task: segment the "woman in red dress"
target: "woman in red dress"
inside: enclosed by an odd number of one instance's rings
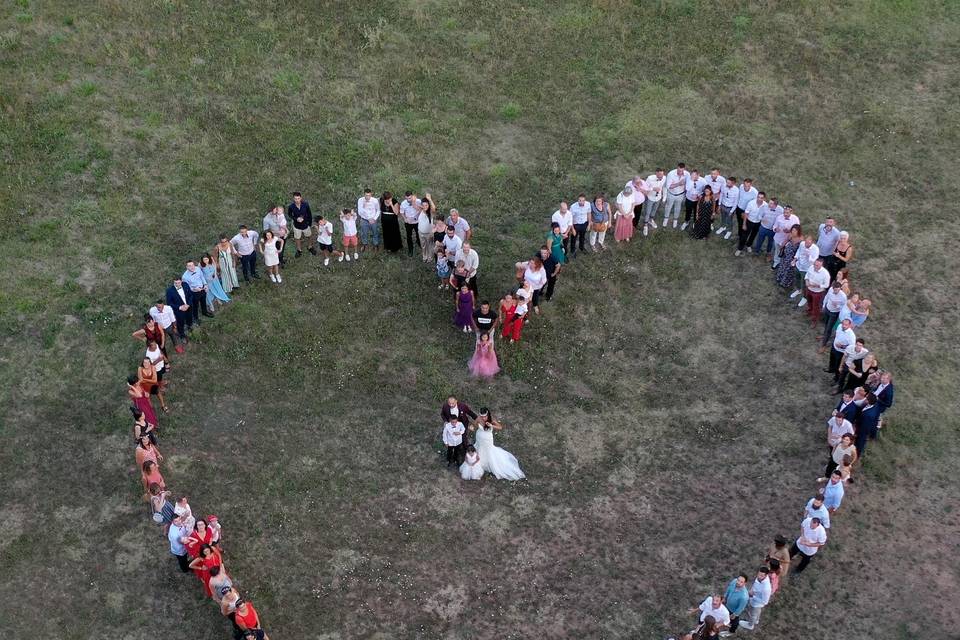
[[[146,421],[154,425],[158,424],[156,414],[150,399],[149,393],[144,391],[140,385],[137,377],[132,375],[127,378],[128,388],[128,396],[133,406],[145,415]]]
[[[269,636],[263,633],[261,623],[258,615],[252,604],[243,599],[237,599],[235,606],[235,624],[243,631],[251,630],[260,632],[259,636],[265,640],[269,640]]]
[[[506,338],[512,335],[514,327],[513,326],[517,306],[514,298],[512,294],[508,293],[500,300],[499,307],[500,314],[503,319],[502,328],[502,337]]]
[[[198,518],[195,523],[193,531],[188,538],[185,544],[188,553],[191,559],[197,558],[202,547],[206,545],[212,545],[213,532],[207,525],[207,521],[203,518]]]
[[[207,544],[203,544],[199,549],[198,555],[189,565],[203,582],[204,592],[208,598],[212,597],[212,592],[209,584],[211,576],[209,570],[215,566],[223,567],[222,558],[219,550]]]

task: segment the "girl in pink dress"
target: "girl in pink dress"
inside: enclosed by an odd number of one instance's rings
[[[478,337],[476,342],[475,353],[468,363],[468,367],[472,375],[477,377],[486,378],[492,377],[497,374],[500,370],[498,363],[493,340],[488,332],[483,332]]]

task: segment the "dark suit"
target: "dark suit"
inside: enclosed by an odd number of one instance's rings
[[[470,420],[476,419],[477,415],[466,403],[458,402],[457,405],[459,413],[458,417],[465,427],[468,425]],[[450,406],[444,401],[440,414],[442,419],[445,423],[450,421],[453,415],[450,410]]]
[[[877,403],[880,408],[880,413],[882,414],[894,404],[894,388],[893,383],[889,383],[877,396]]]
[[[167,288],[165,298],[166,304],[174,310],[178,334],[181,338],[185,337],[185,328],[192,328],[193,320],[194,296],[193,292],[187,286],[181,287],[187,303],[190,307],[185,311],[180,311],[180,306],[184,304],[183,300],[173,285],[172,285]]]
[[[868,438],[872,439],[876,439],[881,412],[879,403],[871,406],[865,406],[858,417],[856,425],[856,436],[855,445],[857,450],[858,456],[862,458],[864,454]]]
[[[852,400],[844,409],[842,399],[837,405],[835,409],[846,419],[853,425],[855,425],[861,409]]]

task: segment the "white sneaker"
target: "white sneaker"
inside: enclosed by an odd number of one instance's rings
[[[682,231],[686,229],[687,228],[689,223],[685,221],[681,226],[680,230]]]
[[[277,282],[277,277],[273,274],[271,272],[270,277],[271,281],[275,283]]]
[[[790,299],[794,299],[801,294],[801,291],[799,290],[794,290],[790,295]]]
[[[729,240],[732,235],[732,231],[727,231],[724,235],[724,239],[727,240]]]
[[[344,257],[346,261],[350,261],[351,259],[350,255],[348,253],[344,253]]]
[[[740,250],[736,250],[734,255],[737,257],[739,257],[742,255],[742,251]]]
[[[330,261],[330,259],[329,258],[325,258],[324,262],[324,266],[328,266]]]
[[[747,253],[753,253],[753,251],[752,246],[750,246],[746,248]]]
[[[662,225],[660,225],[664,228],[667,228],[668,226],[669,218],[665,217],[662,222]]]
[[[342,262],[344,259],[344,255],[340,255],[338,258],[338,262]],[[347,259],[349,259],[348,257]]]
[[[802,298],[798,304],[796,305],[800,308],[804,307],[807,303],[808,302],[806,298]]]
[[[651,219],[649,223],[652,229],[656,229],[658,228],[654,220]]]
[[[648,236],[648,227],[645,225],[643,228],[643,234],[645,237]]]
[[[355,252],[353,255],[353,257],[356,261],[357,260],[359,259],[359,253]]]
[[[719,227],[715,232],[716,235],[720,235],[725,229],[725,227]]]
[[[672,226],[676,229],[678,225],[678,220],[674,218]],[[664,223],[664,226],[666,226],[666,220]],[[684,227],[686,226],[685,224]]]
[[[276,282],[278,283],[282,283],[282,278],[280,274],[277,274],[276,278]]]

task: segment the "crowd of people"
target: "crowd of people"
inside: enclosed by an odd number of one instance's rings
[[[408,252],[436,270],[439,291],[451,296],[453,322],[458,331],[475,335],[475,350],[467,365],[471,375],[489,379],[500,371],[495,342],[519,343],[525,325],[541,314],[541,304],[553,299],[559,275],[578,255],[607,251],[607,232],[612,229],[616,245],[657,232],[685,232],[698,241],[714,236],[731,243],[736,257],[752,254],[773,270],[773,281],[807,314],[820,353],[830,352],[825,371],[833,375],[835,393],[843,395],[827,423],[828,460],[818,479],[818,491],[805,505],[799,535],[789,547],[787,538],[778,535],[753,579],[742,574],[697,606],[698,626],[684,637],[702,640],[757,627],[761,612],[791,573],[801,573],[823,545],[857,463],[863,458],[868,442],[879,437],[884,412],[893,404],[892,373],[883,369],[857,333],[871,314],[871,301],[851,286],[849,265],[855,253],[849,232],[840,230],[831,216],[806,235],[794,208],[757,189],[750,178],[739,181],[713,169],[705,176],[679,162],[675,169],[632,178],[610,203],[604,193],[563,200],[545,223],[545,238],[529,257],[515,263],[516,286],[503,293],[494,305],[479,293],[480,256],[473,245],[473,227],[455,208],[440,216],[432,195],[406,192],[400,201],[387,191],[378,198],[368,188],[353,207],[339,209],[339,243],[335,241],[334,221],[321,214],[314,216],[309,202],[296,191],[289,206],[273,205],[263,217],[260,231],[241,224],[234,236],[222,235],[210,251],[190,261],[146,314],[134,337],[146,343],[145,354],[127,384],[134,422],[135,457],[153,519],[162,527],[181,570],[200,577],[203,591],[232,623],[235,638],[266,638],[257,611],[240,593],[225,568],[220,524],[215,516],[196,518],[183,496],[171,504],[172,493],[161,474],[160,429],[153,398],[163,412],[169,411],[165,394],[172,353],[182,353],[196,327],[213,318],[235,296],[258,279],[258,254],[272,284],[283,284],[282,271],[289,261],[287,241],[292,235],[295,260],[307,253],[322,258],[322,268],[381,252]],[[493,444],[493,433],[504,428],[485,408],[478,413],[452,396],[441,409],[448,467],[455,466],[464,480],[478,480],[488,473],[499,479],[519,480],[525,478],[515,456]]]

